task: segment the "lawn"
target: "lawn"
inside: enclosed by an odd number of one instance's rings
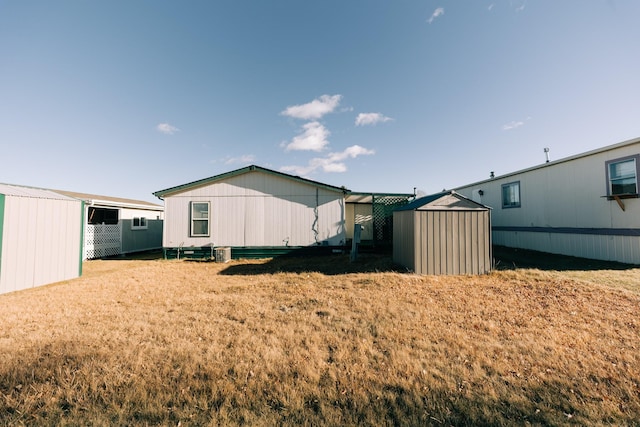
[[[385,256],[363,255],[353,264],[344,254],[317,258],[290,258],[226,263],[152,260],[106,260],[85,262],[83,278],[0,296],[0,425],[514,425],[640,425],[640,269],[553,270],[513,268],[481,276],[418,276],[397,271]]]

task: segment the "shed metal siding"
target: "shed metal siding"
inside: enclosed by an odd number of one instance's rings
[[[256,170],[239,175],[232,175],[227,178],[165,197],[165,212],[166,218],[163,236],[163,247],[194,246],[199,247],[207,245],[224,246],[306,246],[325,241],[334,246],[345,242],[344,198],[341,192]],[[190,202],[210,202],[210,237],[189,237]]]
[[[458,188],[456,191],[469,197],[474,196],[478,200],[478,191],[482,190],[481,203],[493,207],[492,220],[494,229],[494,244],[588,258],[640,264],[640,199],[623,199],[624,211],[615,200],[607,200],[607,179],[605,165],[607,161],[640,154],[640,140],[634,140],[627,143],[544,164],[540,166]],[[521,208],[501,209],[501,185],[512,181],[520,181]]]
[[[64,197],[47,198],[48,194],[44,192],[38,198],[32,189],[27,189],[23,195],[4,195],[4,217],[2,233],[2,254],[0,272],[0,293],[11,292],[77,277],[81,272],[80,260],[81,254],[82,212],[82,202]]]
[[[415,211],[415,221],[416,225],[414,235],[416,244],[415,263],[415,272],[419,274],[483,274],[491,271],[491,232],[489,227],[490,217],[490,211],[429,211]]]
[[[491,233],[491,211],[486,207],[451,192],[447,192],[419,199],[394,213],[394,261],[401,264],[419,274],[483,274],[491,271],[492,266]]]

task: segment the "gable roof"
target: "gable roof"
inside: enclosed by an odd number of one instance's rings
[[[412,202],[395,210],[397,211],[428,210],[489,210],[490,208],[474,201],[452,190],[447,191],[419,198]]]
[[[275,176],[300,182],[305,184],[323,188],[332,191],[343,193],[349,192],[349,190],[343,187],[338,187],[322,183],[297,176],[295,176],[254,165],[249,166],[232,171],[173,187],[167,189],[154,192],[153,194],[160,199],[164,197],[212,184],[229,178],[253,172],[261,172]]]

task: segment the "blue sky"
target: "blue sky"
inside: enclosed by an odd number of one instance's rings
[[[152,192],[254,164],[358,191],[432,193],[479,180],[543,163],[545,146],[554,160],[640,136],[640,2],[636,0],[398,0],[302,1],[296,0],[154,1],[42,1],[0,0],[0,182],[156,201]]]

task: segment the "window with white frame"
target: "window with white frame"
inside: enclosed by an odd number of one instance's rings
[[[132,224],[131,228],[134,230],[145,229],[147,229],[147,221],[145,217],[134,217],[131,224]]]
[[[637,180],[638,174],[638,161],[639,155],[613,160],[606,162],[607,176],[607,196],[638,195],[638,184]]]
[[[502,185],[502,208],[518,208],[521,206],[520,199],[520,181],[508,183]]]
[[[191,202],[191,213],[190,236],[193,237],[208,237],[210,234],[209,222],[210,202]]]

